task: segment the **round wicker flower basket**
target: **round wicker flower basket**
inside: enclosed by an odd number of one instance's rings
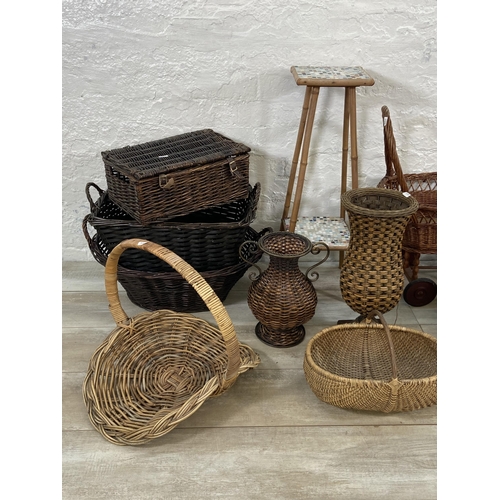
[[[232,323],[221,301],[196,270],[173,252],[148,240],[129,239],[117,245],[107,259],[105,271],[105,285],[111,313],[117,326],[97,349],[91,358],[83,386],[83,397],[91,423],[108,441],[118,445],[139,445],[166,434],[191,415],[210,397],[221,394],[234,384],[238,375],[260,364],[259,356],[249,347],[239,343]],[[119,257],[128,248],[141,249],[161,258],[182,275],[195,289],[207,305],[216,320],[218,328],[205,321],[190,314],[164,310],[142,313],[130,319],[121,306],[118,294],[117,271]]]
[[[304,370],[306,379],[314,394],[321,400],[329,404],[346,409],[375,411],[384,413],[409,411],[427,407],[437,404],[437,340],[423,332],[399,326],[388,326],[381,313],[373,310],[364,322],[344,324],[326,328],[314,336],[307,345],[304,361]],[[377,315],[382,324],[371,321]]]

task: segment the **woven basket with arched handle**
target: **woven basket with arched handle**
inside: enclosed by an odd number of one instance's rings
[[[437,172],[428,172],[404,174],[402,169],[397,150],[389,108],[384,105],[381,110],[383,119],[384,135],[384,148],[386,168],[386,174],[376,187],[397,190],[410,193],[417,201],[419,205],[419,209],[411,218],[406,228],[403,239],[403,249],[407,251],[422,254],[437,254]]]
[[[105,285],[111,313],[117,326],[92,355],[83,385],[83,396],[91,423],[108,441],[120,445],[139,445],[166,434],[191,415],[210,397],[221,394],[234,384],[238,375],[260,364],[259,356],[249,347],[238,342],[232,321],[219,298],[195,269],[173,252],[153,242],[139,239],[131,239],[122,242],[115,247],[107,259],[105,271]],[[120,256],[128,248],[142,249],[164,260],[190,283],[207,305],[217,323],[218,329],[206,321],[190,314],[164,310],[138,314],[130,319],[124,311],[119,299],[117,281],[117,269]]]
[[[379,311],[372,311],[364,322],[344,324],[326,328],[315,335],[309,342],[307,346],[303,364],[306,379],[314,394],[321,400],[329,404],[346,409],[375,411],[387,413],[415,410],[437,404],[437,342],[435,338],[421,331],[394,325],[389,326]],[[370,321],[374,316],[378,316],[382,324]]]

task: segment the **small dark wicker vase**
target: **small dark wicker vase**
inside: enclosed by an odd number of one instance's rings
[[[402,240],[404,232],[410,218],[418,209],[418,203],[414,198],[397,191],[379,188],[362,188],[348,191],[342,195],[342,203],[349,216],[350,236],[349,247],[340,274],[340,286],[343,299],[352,309],[363,317],[375,309],[385,314],[395,307],[401,298],[404,284],[404,274],[402,258]]]
[[[252,245],[269,256],[269,266],[263,273],[257,265],[253,264],[260,271],[257,276],[252,272],[249,277],[253,280],[248,292],[248,304],[252,312],[259,322],[256,326],[255,331],[258,338],[265,343],[274,347],[289,347],[299,344],[304,339],[305,331],[303,324],[310,320],[314,315],[317,302],[316,292],[312,284],[319,276],[316,272],[311,273],[311,278],[308,277],[309,272],[327,259],[329,255],[328,246],[323,242],[313,244],[305,237],[295,233],[285,232],[273,232],[261,237],[257,243],[249,241],[242,244],[240,248],[240,256],[245,245]],[[310,253],[319,254],[322,245],[326,251],[326,256],[319,262],[308,269],[305,274],[299,270],[298,259]]]

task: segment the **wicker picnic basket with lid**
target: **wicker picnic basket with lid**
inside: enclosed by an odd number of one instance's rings
[[[175,270],[158,272],[148,271],[148,263],[142,263],[136,259],[137,268],[130,268],[123,265],[121,256],[118,268],[118,280],[126,292],[129,299],[136,305],[149,311],[154,311],[160,309],[170,309],[174,311],[193,313],[207,310],[207,305],[192,286]],[[237,264],[200,273],[221,301],[225,301],[230,292],[237,282],[241,279],[252,263],[256,263],[262,257],[262,250],[252,254],[248,247],[243,256],[246,260],[240,259]],[[81,225],[90,250],[95,260],[105,267],[110,252],[100,239],[98,234],[90,236],[87,226],[87,216]],[[248,227],[245,234],[245,240],[258,241],[260,237],[269,232],[272,228],[266,228],[257,233],[252,227]],[[122,256],[134,250],[128,249]]]
[[[418,202],[419,208],[409,221],[403,237],[403,250],[413,253],[424,254],[437,254],[437,172],[429,172],[404,174],[399,160],[389,108],[383,105],[382,112],[384,127],[384,147],[386,167],[386,174],[376,187],[397,190],[411,194]]]
[[[104,438],[117,445],[139,445],[166,434],[191,415],[210,397],[220,395],[232,386],[240,374],[260,364],[259,356],[249,347],[239,343],[233,324],[222,303],[199,273],[176,254],[157,244],[139,239],[131,239],[120,243],[109,256],[105,271],[105,285],[111,313],[117,325],[92,355],[83,385],[83,397],[91,423]],[[139,314],[131,318],[127,316],[120,303],[117,284],[117,266],[120,255],[126,248],[135,248],[147,251],[166,261],[189,282],[206,303],[217,323],[217,328],[206,321],[188,314],[164,310]]]
[[[226,203],[246,197],[249,183],[249,147],[231,140],[209,129],[204,129],[142,144],[102,152],[109,195],[114,202],[141,224],[147,224],[167,220],[196,211]]]
[[[194,267],[199,272],[209,271],[240,264],[238,252],[239,247],[244,240],[249,224],[254,221],[261,190],[261,183],[256,183],[253,189],[248,184],[246,197],[235,201],[175,218],[171,221],[147,225],[140,224],[111,200],[108,193],[92,182],[86,185],[85,192],[90,205],[90,212],[87,221],[96,231],[105,249],[108,253],[121,241],[132,238],[144,238],[166,247],[176,253]],[[153,272],[173,271],[171,267],[165,262],[148,253],[137,250],[129,250],[121,256],[120,264],[131,269]],[[91,187],[98,191],[99,197],[95,202],[90,192]]]
[[[375,411],[384,413],[410,411],[431,406],[437,403],[437,340],[423,332],[404,327],[387,324],[382,314],[374,310],[369,314],[364,322],[342,324],[324,329],[313,337],[307,345],[303,366],[306,379],[314,394],[321,400],[329,404],[346,409]],[[381,323],[371,321],[377,315]]]

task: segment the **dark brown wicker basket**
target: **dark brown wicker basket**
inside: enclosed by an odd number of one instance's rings
[[[231,140],[209,129],[205,129],[133,146],[102,152],[109,195],[112,200],[141,224],[170,220],[174,217],[230,202],[247,196],[247,189],[249,182],[249,147]]]
[[[386,174],[376,187],[397,190],[410,193],[417,201],[419,205],[419,209],[411,218],[407,226],[403,239],[403,250],[413,253],[424,254],[437,254],[437,172],[431,172],[404,174],[398,156],[389,110],[387,106],[382,106],[382,114],[384,125],[384,137]]]
[[[260,183],[256,183],[253,189],[248,185],[247,197],[229,203],[176,218],[171,221],[146,226],[139,223],[124,211],[109,198],[108,193],[90,181],[85,189],[91,212],[86,218],[86,222],[94,228],[107,251],[111,252],[114,247],[122,241],[132,238],[142,238],[167,247],[189,263],[199,272],[214,270],[236,265],[240,262],[238,251],[241,244],[245,239],[246,230],[255,219],[261,188]],[[120,257],[120,264],[130,269],[157,272],[171,272],[172,268],[164,261],[147,252],[130,249]],[[95,203],[90,195],[90,188],[96,189],[100,195]],[[84,220],[84,233],[88,231]]]
[[[197,312],[207,310],[207,306],[190,284],[185,281],[177,272],[156,272],[138,271],[118,265],[118,280],[125,290],[130,300],[139,307],[151,311],[162,309],[167,309],[179,312]],[[243,276],[251,264],[240,260],[239,264],[215,270],[200,273],[214,291],[221,301],[225,300],[233,287]],[[91,252],[97,262],[105,266],[109,252],[96,235],[87,240]],[[266,228],[259,233],[249,226],[244,239],[255,241],[272,229]],[[251,263],[257,262],[262,257],[262,250],[244,256]]]

